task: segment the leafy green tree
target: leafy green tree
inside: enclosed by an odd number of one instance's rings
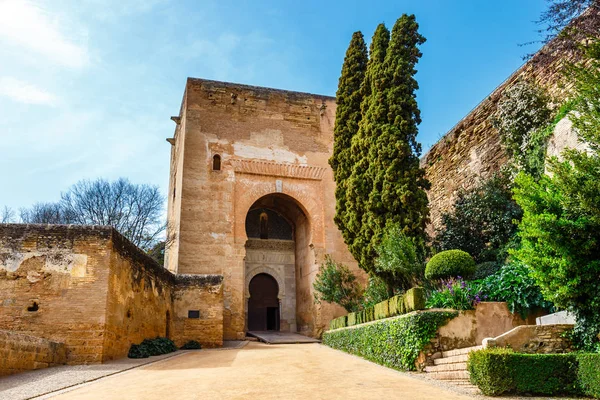
[[[434,242],[434,246],[439,250],[460,249],[472,255],[476,262],[496,261],[503,263],[507,256],[506,249],[513,241],[518,226],[513,221],[520,220],[522,213],[521,209],[512,198],[511,181],[507,173],[500,173],[483,182],[471,190],[459,192],[457,198],[451,211],[442,215],[442,227],[437,230]]]
[[[340,263],[335,262],[330,255],[327,255],[317,275],[313,286],[315,290],[314,296],[316,304],[322,301],[339,304],[348,312],[357,311],[362,300],[362,288],[354,274],[350,271],[348,267]]]
[[[362,97],[361,86],[364,80],[368,59],[367,48],[362,33],[359,31],[354,33],[347,50],[338,84],[338,89],[336,95],[336,117],[334,129],[334,138],[333,153],[329,162],[333,170],[336,187],[335,193],[336,199],[336,213],[334,220],[338,226],[345,240],[349,241],[349,231],[346,226],[346,181],[352,170],[351,149],[350,149],[352,138],[357,132],[361,116],[361,107]]]
[[[560,308],[568,309],[576,315],[575,339],[582,348],[600,350],[599,338],[600,328],[600,291],[597,286],[600,273],[600,182],[600,122],[598,105],[600,74],[600,41],[596,40],[586,50],[590,59],[587,65],[573,66],[571,71],[577,93],[581,98],[576,106],[577,113],[571,116],[580,139],[588,141],[590,152],[571,150],[563,152],[564,162],[554,158],[549,161],[549,176],[543,176],[537,183],[533,177],[521,173],[516,177],[515,200],[525,210],[519,229],[522,245],[513,253],[516,259],[531,267],[533,277],[539,285],[545,298]]]
[[[353,169],[348,181],[346,197],[348,201],[347,215],[348,227],[351,233],[348,237],[349,249],[364,270],[377,274],[375,265],[376,251],[388,224],[398,224],[403,233],[419,243],[424,243],[426,239],[425,227],[428,221],[428,204],[425,189],[430,187],[419,164],[420,146],[416,139],[417,125],[421,122],[416,100],[417,83],[414,77],[418,60],[422,55],[418,48],[425,40],[418,32],[418,26],[414,16],[403,15],[395,24],[391,36],[383,24],[379,25],[373,38],[363,89],[362,118],[357,135],[352,140]]]
[[[365,309],[383,301],[390,297],[389,293],[388,286],[385,281],[378,276],[374,275],[370,275],[369,277],[367,286],[364,292],[361,307]]]
[[[422,252],[415,243],[414,239],[409,237],[404,234],[398,225],[394,224],[389,226],[377,250],[379,255],[376,261],[376,267],[377,275],[381,277],[387,284],[389,294],[394,289],[405,291],[419,284],[423,280],[425,266],[421,256]]]

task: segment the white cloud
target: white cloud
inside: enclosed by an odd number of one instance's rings
[[[53,106],[57,104],[58,98],[53,94],[28,83],[12,77],[0,77],[0,96],[4,96],[21,103],[30,104],[34,104],[49,105]]]
[[[41,6],[26,0],[0,0],[0,39],[4,39],[13,45],[21,46],[44,56],[49,60],[57,64],[72,68],[79,69],[85,67],[89,62],[89,56],[86,48],[76,43],[70,38],[65,35],[64,28],[67,24],[56,16],[53,16]]]

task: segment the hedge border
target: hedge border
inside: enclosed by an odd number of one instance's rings
[[[471,382],[478,387],[484,395],[495,396],[504,394],[553,395],[578,395],[585,394],[593,397],[600,398],[600,354],[584,353],[550,354],[531,354],[515,353],[512,349],[500,348],[492,348],[471,352],[467,364]]]
[[[372,322],[368,324],[348,327],[325,332],[323,336],[323,343],[333,348],[347,352],[388,367],[403,370],[416,370],[416,361],[420,353],[430,342],[435,336],[440,326],[446,324],[448,320],[458,315],[456,311],[429,310],[427,311],[417,311],[392,318]]]
[[[333,319],[330,323],[330,330],[340,329],[344,327],[353,326],[373,321],[409,313],[413,311],[421,310],[425,310],[425,293],[424,288],[416,287],[409,290],[402,295],[398,295],[383,301],[373,306],[357,312],[350,313],[347,315]]]

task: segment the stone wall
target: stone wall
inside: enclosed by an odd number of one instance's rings
[[[179,346],[192,339],[208,347],[221,346],[223,337],[222,318],[222,276],[202,276],[184,277],[176,276],[160,266],[111,227],[48,225],[0,224],[0,327],[65,344],[68,364],[95,363],[126,356],[130,345],[155,336],[170,336]],[[188,309],[202,311],[203,318],[188,318]]]
[[[68,363],[86,363],[101,362],[104,343],[107,293],[111,255],[111,229],[103,227],[24,225],[0,225],[0,326],[4,329],[14,331],[66,344]]]
[[[483,342],[484,347],[508,347],[519,353],[539,354],[560,353],[567,353],[573,350],[571,341],[568,337],[567,333],[573,330],[574,325],[570,324],[556,324],[554,325],[529,325],[519,326],[499,336],[485,339]]]
[[[66,363],[66,349],[64,344],[51,341],[44,339],[10,331],[0,330],[0,376],[36,369],[49,367]]]
[[[552,41],[543,50],[545,55],[542,60],[539,53],[515,72],[503,82],[460,121],[422,157],[421,163],[431,184],[431,188],[428,192],[431,222],[430,233],[441,227],[441,215],[450,210],[460,190],[473,188],[480,180],[488,178],[500,170],[507,161],[507,157],[501,146],[497,130],[491,126],[491,117],[496,113],[497,105],[504,92],[519,80],[523,79],[535,82],[548,90],[549,94],[559,103],[569,95],[569,86],[564,77],[562,71],[565,63],[578,61],[574,54],[556,53],[552,51],[554,45]],[[560,143],[564,140],[555,135],[553,141]],[[571,131],[567,130],[558,133],[572,136]]]
[[[433,359],[441,356],[441,352],[456,349],[481,345],[486,338],[498,336],[518,326],[535,323],[536,314],[530,314],[527,320],[518,315],[510,312],[506,302],[482,302],[477,305],[475,310],[461,311],[458,316],[452,319],[445,325],[439,328],[436,335],[420,354],[417,363],[420,370],[427,365],[433,365]]]
[[[219,347],[223,345],[223,275],[178,275],[175,282],[173,297],[173,307],[174,311],[172,325],[172,338],[179,347],[190,340],[199,341],[203,347]],[[199,311],[199,318],[188,318],[189,310]]]

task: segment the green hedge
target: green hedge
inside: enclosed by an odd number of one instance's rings
[[[578,363],[578,382],[584,394],[597,398],[600,398],[600,354],[593,354],[581,353],[576,355]]]
[[[484,394],[495,396],[507,393],[538,395],[578,395],[583,393],[595,397],[600,397],[600,354],[526,354],[516,353],[509,349],[494,348],[481,350],[470,353],[468,364],[471,382],[479,387]]]
[[[398,295],[379,303],[372,307],[367,308],[361,311],[350,313],[346,316],[337,318],[330,322],[330,330],[337,329],[348,326],[352,326],[377,320],[408,313],[417,310],[421,310],[425,309],[425,293],[423,288],[417,287],[409,290],[402,295]]]
[[[176,351],[177,348],[173,341],[167,338],[161,337],[157,337],[153,339],[144,339],[139,345],[133,344],[130,347],[128,354],[128,358],[146,358],[150,356],[160,355],[165,354]]]
[[[451,318],[459,314],[453,311],[422,311],[379,321],[368,325],[352,327],[325,332],[323,336],[323,343],[333,348],[357,355],[385,366],[403,370],[414,370],[417,357],[421,351],[435,335],[439,327],[443,325]]]

